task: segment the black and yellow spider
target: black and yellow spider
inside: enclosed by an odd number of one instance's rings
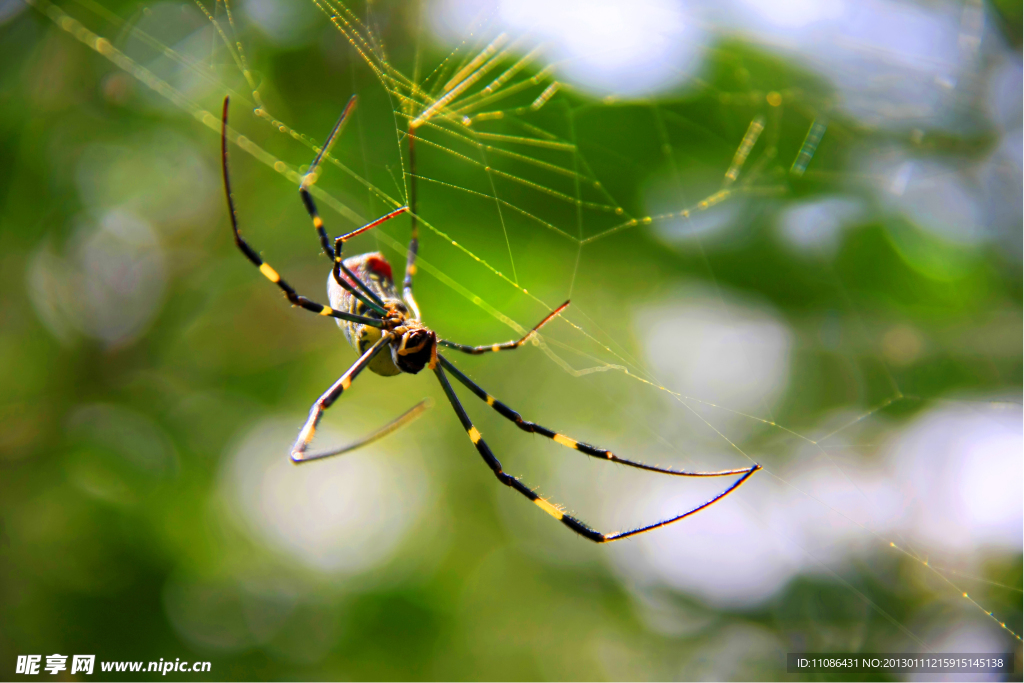
[[[356,104],[353,96],[301,183],[299,193],[318,234],[323,250],[334,264],[328,280],[329,307],[299,295],[269,264],[265,263],[240,234],[229,181],[227,124],[229,99],[225,97],[222,118],[222,167],[227,201],[236,245],[264,276],[280,288],[292,304],[323,316],[335,318],[351,345],[363,355],[316,401],[291,451],[291,459],[298,464],[335,455],[363,445],[397,429],[424,408],[423,403],[356,444],[329,451],[306,453],[320,419],[365,367],[380,375],[416,374],[426,367],[433,371],[474,446],[500,482],[516,491],[566,526],[589,540],[601,543],[629,537],[681,520],[717,502],[743,484],[761,466],[712,472],[690,472],[649,465],[619,457],[608,450],[583,443],[525,419],[481,388],[438,352],[438,345],[472,355],[517,349],[568,306],[568,301],[553,311],[521,339],[485,346],[468,346],[441,339],[421,322],[419,310],[411,291],[418,245],[415,199],[414,135],[410,135],[410,206],[400,207],[364,226],[330,241],[309,191],[322,158]],[[540,496],[502,468],[463,407],[449,381],[448,372],[501,415],[526,432],[535,433],[590,456],[657,473],[689,477],[708,477],[741,475],[733,484],[710,500],[675,517],[627,531],[606,534],[597,531]],[[413,221],[401,299],[397,295],[390,265],[380,252],[343,258],[344,242],[408,211]]]

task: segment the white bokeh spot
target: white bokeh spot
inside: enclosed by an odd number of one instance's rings
[[[224,497],[239,514],[253,539],[312,568],[325,573],[360,574],[388,562],[427,508],[427,474],[418,463],[413,442],[403,442],[402,453],[391,453],[385,444],[377,444],[322,462],[296,466],[288,459],[288,450],[298,429],[273,420],[258,424],[237,445],[226,462],[223,481]],[[320,443],[343,443],[353,439],[353,434],[339,434],[334,429],[321,427],[316,434]]]

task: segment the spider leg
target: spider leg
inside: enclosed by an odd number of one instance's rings
[[[491,345],[473,346],[460,344],[446,340],[439,340],[439,344],[452,349],[465,353],[473,355],[479,355],[485,353],[517,349],[532,337],[536,335],[539,330],[569,306],[570,301],[567,301],[553,311],[524,336],[520,339]]]
[[[343,264],[340,246],[346,240],[374,227],[404,211],[404,208],[393,212],[336,240],[332,246],[309,189],[318,180],[320,163],[334,143],[356,104],[357,99],[354,94],[350,99],[324,144],[320,149],[307,172],[303,177],[299,189],[300,196],[318,234],[324,253],[335,263],[334,276],[338,284],[364,303],[368,307],[375,310],[383,316],[386,312],[384,304],[376,294],[371,290]],[[339,268],[349,277],[348,282],[340,275]]]
[[[237,215],[231,191],[228,163],[227,134],[227,126],[229,98],[225,97],[222,118],[222,163],[223,177],[230,218],[236,244],[249,261],[255,265],[265,277],[281,289],[291,303],[304,309],[324,316],[338,318],[378,328],[383,327],[380,320],[334,310],[298,294],[269,264],[264,262],[256,252],[241,236],[238,224]]]
[[[389,333],[383,333],[380,339],[361,356],[312,406],[308,417],[297,438],[290,452],[290,456],[293,462],[300,463],[308,460],[321,458],[347,450],[351,450],[351,446],[333,451],[306,455],[306,450],[314,437],[317,425],[323,414],[349,387],[354,379],[394,337]],[[385,435],[378,430],[379,437]]]
[[[418,234],[417,196],[415,142],[415,130],[412,126],[408,129],[410,173],[409,202],[409,208],[411,219],[411,235],[407,253],[407,259],[403,282],[403,299],[409,308],[414,319],[420,320],[420,314],[418,306],[413,295],[413,278],[417,271],[416,261],[419,243]]]
[[[581,442],[530,421],[524,420],[520,414],[492,396],[458,369],[445,357],[439,355],[438,360],[454,377],[475,395],[504,417],[513,422],[524,431],[541,435],[552,440],[561,445],[578,451],[592,457],[648,471],[678,476],[695,477],[711,477],[737,475],[748,475],[762,468],[756,464],[746,468],[724,470],[707,472],[678,470],[673,468],[654,466],[620,457],[609,450]]]
[[[312,197],[308,190],[318,179],[318,169],[323,156],[327,153],[355,106],[357,101],[356,95],[352,95],[331,132],[306,173],[303,177],[299,189],[300,196],[316,230],[324,253],[333,261],[335,254],[324,226]]]
[[[362,233],[372,229],[391,219],[408,211],[408,207],[402,206],[357,229],[336,238],[334,244],[334,278],[336,282],[370,307],[375,309],[382,314],[386,314],[385,305],[378,295],[374,292],[344,264],[343,256],[344,242]],[[348,281],[342,276],[342,272],[364,292],[356,291]],[[373,300],[369,302],[364,294]]]
[[[500,463],[490,450],[480,433],[475,427],[457,397],[447,378],[442,365],[437,365],[434,370],[445,393],[470,439],[477,449],[481,456],[500,482],[515,490],[567,527],[591,541],[598,543],[608,542],[640,534],[673,523],[704,509],[726,496],[747,480],[757,470],[752,468],[725,490],[706,502],[681,514],[652,524],[621,532],[603,533],[594,529],[583,522],[563,512],[561,508],[538,495],[526,486],[517,478],[503,471]]]
[[[433,400],[428,397],[418,403],[401,415],[363,438],[340,447],[328,450],[304,454],[301,460],[292,460],[297,464],[305,463],[351,452],[377,441],[404,427],[417,419],[427,410],[433,406]]]

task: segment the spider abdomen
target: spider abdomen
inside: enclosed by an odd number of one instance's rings
[[[391,266],[379,251],[353,256],[343,260],[344,265],[386,304],[393,304],[404,312],[408,310],[398,296],[394,285]],[[336,282],[333,273],[328,276],[327,288],[330,305],[337,310],[356,315],[380,319],[379,313],[365,304]],[[347,340],[359,354],[364,353],[380,339],[382,330],[367,325],[336,319]],[[367,367],[374,373],[385,376],[392,376],[402,373],[389,353],[379,353]],[[342,276],[352,287],[357,286],[342,272]]]

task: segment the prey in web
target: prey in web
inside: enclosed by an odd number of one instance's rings
[[[221,151],[224,185],[235,243],[248,260],[282,291],[292,305],[335,320],[360,357],[314,404],[289,454],[293,462],[300,464],[348,452],[386,436],[414,420],[428,408],[429,400],[424,400],[394,420],[356,442],[333,450],[309,451],[322,415],[346,392],[364,368],[381,375],[417,374],[426,368],[434,374],[472,444],[499,482],[513,489],[562,524],[587,539],[600,543],[631,537],[682,520],[714,504],[737,489],[761,467],[756,464],[746,468],[715,471],[689,471],[651,465],[618,456],[609,449],[587,444],[528,420],[479,386],[438,351],[442,348],[473,355],[517,350],[570,305],[568,301],[555,309],[520,339],[475,347],[440,338],[423,323],[412,291],[418,250],[416,223],[414,138],[410,135],[410,206],[402,206],[357,229],[331,240],[309,190],[316,180],[320,164],[349,117],[357,101],[353,95],[301,183],[298,192],[310,216],[323,251],[332,264],[327,286],[328,306],[301,295],[242,238],[232,194],[228,166],[228,97],[223,102]],[[560,506],[542,497],[516,477],[506,473],[459,400],[448,377],[453,377],[476,397],[525,432],[541,435],[560,445],[596,458],[659,474],[683,477],[737,477],[728,487],[704,503],[666,519],[625,531],[603,533],[563,511]],[[405,213],[409,213],[413,221],[401,296],[396,291],[391,266],[380,252],[345,257],[345,242]]]

